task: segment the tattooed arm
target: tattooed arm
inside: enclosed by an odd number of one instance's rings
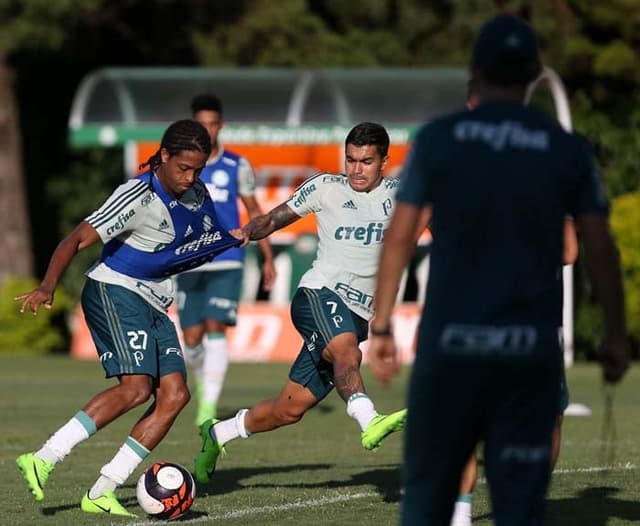
[[[239,239],[244,239],[242,247],[250,241],[263,239],[275,231],[288,225],[298,220],[301,216],[297,215],[286,203],[282,203],[267,213],[253,218],[250,222],[240,229],[231,230],[230,233]]]

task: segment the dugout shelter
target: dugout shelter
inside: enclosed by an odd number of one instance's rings
[[[414,131],[420,124],[446,112],[463,108],[466,100],[468,72],[465,67],[309,69],[283,68],[107,68],[94,71],[82,80],[75,94],[69,119],[69,141],[74,148],[122,146],[126,177],[135,176],[139,164],[155,152],[162,134],[170,122],[190,116],[190,101],[197,93],[214,92],[223,101],[225,126],[219,136],[224,146],[248,158],[256,171],[258,200],[265,211],[285,200],[299,183],[318,171],[341,172],[343,168],[344,138],[351,127],[361,121],[379,122],[389,130],[391,141],[387,174],[397,173],[403,163]],[[279,279],[267,300],[273,305],[285,306],[302,265],[306,266],[314,249],[315,220],[308,216],[271,236],[275,248]],[[561,80],[553,70],[545,68],[542,74],[529,88],[527,99],[556,117],[565,129],[571,129],[571,118],[566,95]],[[417,306],[424,302],[424,284],[428,271],[429,234],[425,232],[410,272],[405,277],[399,299],[411,301],[415,306],[403,332],[411,336],[417,323]],[[573,325],[572,268],[565,267],[564,341],[566,363],[571,365],[573,357]],[[243,300],[259,299],[259,273],[256,254],[248,251]],[[412,358],[412,336],[404,344],[407,362]]]

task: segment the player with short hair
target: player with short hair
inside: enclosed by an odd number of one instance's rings
[[[361,440],[363,447],[370,450],[377,448],[388,434],[402,429],[406,415],[405,409],[385,416],[378,414],[366,391],[360,371],[362,355],[358,344],[368,338],[368,321],[373,315],[373,286],[377,272],[377,256],[394,204],[397,179],[382,176],[388,157],[389,137],[384,127],[375,123],[363,122],[354,127],[345,139],[345,174],[320,173],[303,182],[288,200],[264,215],[253,219],[233,235],[242,236],[245,241],[261,239],[311,213],[316,215],[319,237],[318,254],[310,269],[302,277],[291,304],[291,318],[304,343],[290,371],[288,380],[277,397],[260,402],[249,409],[242,409],[232,418],[222,421],[207,421],[200,427],[204,445],[195,462],[195,475],[198,482],[207,482],[214,470],[217,458],[224,445],[231,440],[297,423],[305,413],[328,395],[334,387],[347,405],[347,413],[357,421],[362,431]]]
[[[242,286],[244,250],[238,247],[234,247],[196,269],[180,274],[177,278],[179,319],[185,348],[185,359],[195,375],[197,409],[196,425],[216,416],[218,403],[228,366],[228,343],[226,337],[227,328],[236,325],[238,305]],[[251,165],[247,159],[223,147],[218,136],[224,125],[222,102],[215,94],[203,93],[193,98],[191,105],[193,119],[202,124],[209,133],[211,149],[206,165],[200,173],[200,178],[208,190],[215,205],[218,218],[227,230],[239,228],[240,224],[238,201],[242,202],[250,218],[263,214],[255,198],[255,176]],[[270,242],[265,239],[257,242],[262,256],[263,290],[271,290],[276,274]]]
[[[22,454],[17,459],[17,464],[37,502],[44,498],[43,488],[53,470],[76,446],[119,417],[153,397],[154,401],[134,426],[123,445],[112,459],[101,468],[99,478],[82,499],[81,508],[84,512],[131,516],[113,494],[116,487],[122,485],[136,468],[165,436],[190,397],[186,382],[186,369],[176,330],[166,313],[174,295],[172,275],[202,263],[239,242],[219,226],[214,206],[204,185],[198,178],[211,149],[207,131],[195,121],[183,120],[171,124],[164,133],[159,149],[142,167],[149,166],[149,170],[119,186],[101,207],[87,217],[55,249],[40,287],[16,297],[21,303],[20,311],[30,310],[36,315],[40,307],[51,308],[55,289],[63,272],[76,254],[99,241],[105,243],[99,262],[87,271],[87,278],[82,294],[82,309],[107,378],[117,377],[117,384],[97,394],[35,452]]]
[[[603,368],[605,381],[620,381],[629,364],[622,284],[617,254],[607,223],[608,207],[591,151],[580,141],[542,113],[522,104],[526,87],[538,74],[541,67],[536,37],[530,25],[513,16],[498,16],[484,24],[474,44],[471,72],[481,102],[475,110],[450,114],[426,124],[418,133],[400,181],[396,208],[384,241],[376,290],[376,315],[371,324],[370,364],[375,375],[386,383],[398,369],[390,322],[399,281],[413,248],[413,230],[426,208],[430,216],[433,235],[427,293],[428,303],[422,314],[416,357],[410,382],[402,511],[402,525],[449,524],[463,468],[478,440],[485,440],[484,460],[496,526],[543,523],[544,501],[550,475],[551,438],[559,404],[562,357],[558,335],[558,316],[562,295],[563,221],[568,214],[576,219],[595,286],[605,314],[606,340]]]

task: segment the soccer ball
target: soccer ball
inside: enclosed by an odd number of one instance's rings
[[[185,513],[192,505],[195,495],[195,483],[189,471],[179,464],[168,462],[157,462],[147,469],[140,477],[137,484],[136,492],[138,503],[147,514],[160,519],[175,519]]]

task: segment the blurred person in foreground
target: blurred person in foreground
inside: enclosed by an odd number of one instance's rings
[[[388,160],[389,137],[385,128],[379,124],[365,122],[357,125],[348,133],[345,142],[345,174],[320,173],[311,177],[298,187],[289,199],[262,216],[256,217],[241,229],[230,233],[247,241],[261,239],[313,212],[318,222],[319,243],[317,256],[311,267],[302,277],[291,304],[291,318],[303,341],[299,354],[291,368],[288,379],[277,397],[259,402],[249,409],[240,409],[235,417],[222,421],[210,420],[201,426],[202,448],[195,461],[196,480],[207,483],[215,469],[216,461],[225,444],[235,439],[297,423],[313,407],[335,389],[346,404],[347,414],[356,420],[361,430],[361,444],[367,450],[377,449],[387,435],[403,428],[406,415],[405,409],[386,415],[378,414],[372,401],[367,394],[360,371],[362,354],[358,344],[368,338],[368,322],[373,314],[373,290],[383,235],[393,210],[398,179],[382,175]]]
[[[242,286],[244,250],[235,246],[201,266],[177,276],[177,298],[179,319],[185,348],[185,360],[195,377],[195,392],[197,405],[196,420],[197,425],[216,416],[218,403],[228,366],[228,344],[226,336],[227,329],[236,325],[238,306]],[[255,177],[252,166],[246,158],[224,148],[218,137],[224,125],[222,102],[215,94],[203,93],[193,98],[191,105],[193,119],[203,125],[209,134],[211,146],[211,152],[199,177],[208,190],[215,205],[217,217],[226,230],[237,229],[240,225],[240,212],[237,201],[242,202],[250,219],[263,214],[255,198]],[[270,243],[267,239],[257,242],[262,255],[263,287],[266,292],[272,288],[276,275]]]
[[[20,311],[30,310],[35,316],[41,306],[50,309],[59,279],[76,254],[99,241],[105,243],[99,262],[89,270],[82,294],[82,309],[107,378],[117,378],[117,384],[97,394],[35,452],[19,455],[16,463],[36,501],[44,500],[44,486],[55,467],[79,444],[130,410],[154,398],[115,456],[101,468],[99,478],[82,498],[81,507],[84,512],[132,516],[113,494],[116,487],[121,486],[164,437],[190,397],[186,382],[186,369],[176,330],[166,312],[174,298],[172,275],[207,261],[214,255],[240,243],[219,226],[213,204],[205,187],[197,178],[210,153],[209,135],[203,126],[191,119],[172,123],[165,131],[159,149],[142,167],[149,166],[149,170],[119,186],[106,201],[75,228],[55,249],[39,288],[14,298],[21,302]]]
[[[606,341],[602,358],[604,380],[617,383],[630,365],[624,318],[624,299],[617,252],[608,227],[608,206],[590,148],[540,112],[523,105],[525,86],[539,74],[541,66],[535,33],[527,23],[512,16],[498,16],[484,24],[474,44],[470,78],[480,99],[477,109],[448,115],[424,126],[418,133],[401,179],[396,207],[384,241],[375,296],[376,316],[371,323],[370,359],[372,372],[383,382],[389,382],[398,368],[390,321],[400,277],[413,250],[413,229],[427,209],[433,236],[426,304],[421,320],[416,358],[410,382],[402,514],[402,525],[449,525],[463,467],[479,440],[484,440],[484,460],[496,525],[540,525],[544,523],[544,500],[550,476],[551,439],[559,402],[562,359],[558,334],[558,313],[562,296],[563,223],[567,214],[575,218],[586,250],[586,259],[605,315]]]
[[[462,475],[459,495],[456,501],[450,526],[470,526],[472,519],[472,508],[473,494],[477,480],[478,470],[478,463],[475,450],[466,465]],[[557,416],[552,435],[552,442],[550,460],[550,467],[553,472],[559,456],[563,415],[569,404],[569,391],[563,366],[560,382],[561,389]],[[578,257],[578,243],[575,223],[572,218],[566,217],[564,222],[563,235],[563,265],[572,265]],[[478,107],[479,102],[478,95],[474,89],[474,83],[468,82],[467,109],[472,110]],[[558,311],[558,326],[562,326],[562,302]]]

